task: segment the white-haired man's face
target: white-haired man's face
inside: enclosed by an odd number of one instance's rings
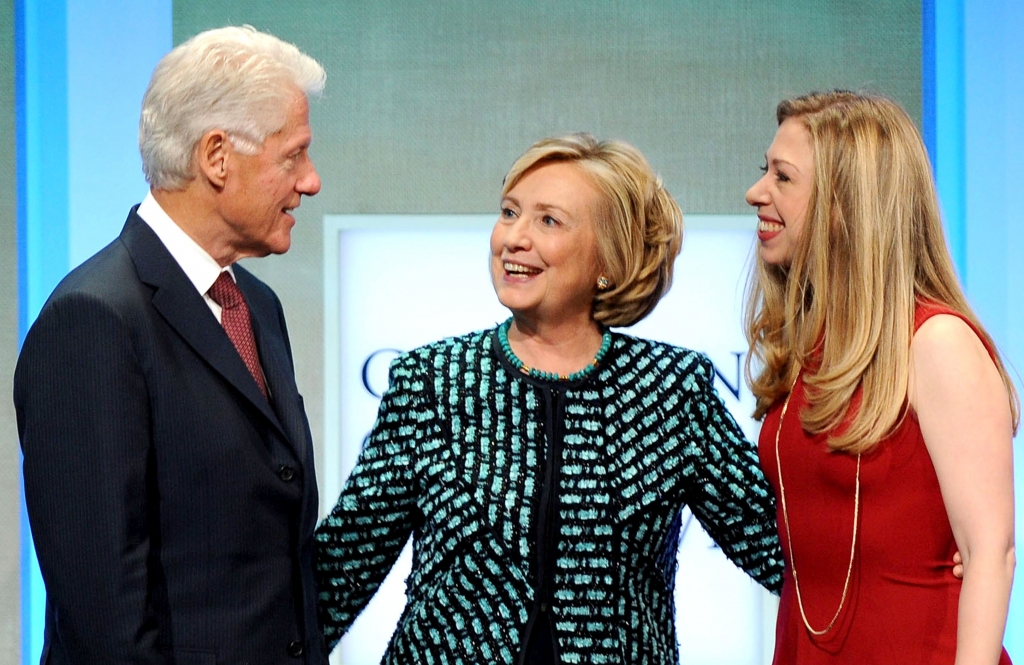
[[[309,154],[312,134],[309,122],[309,107],[306,95],[298,94],[287,109],[286,122],[281,130],[269,136],[256,154],[247,156],[231,148],[226,167],[228,171],[220,201],[220,215],[226,224],[232,248],[238,256],[262,256],[287,252],[291,243],[291,229],[296,224],[291,212],[299,206],[302,195],[312,196],[320,191],[321,181]]]

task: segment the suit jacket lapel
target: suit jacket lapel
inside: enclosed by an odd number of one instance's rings
[[[283,334],[277,333],[281,328],[277,310],[262,306],[262,301],[253,290],[252,276],[246,271],[236,266],[235,271],[239,286],[248,303],[259,355],[271,397],[271,404],[298,459],[304,462],[305,422],[299,408],[299,398],[292,364]]]
[[[287,438],[287,433],[261,392],[232,343],[201,296],[153,231],[136,213],[136,208],[132,209],[120,237],[131,255],[140,279],[155,288],[152,304],[174,330],[218,373],[240,392],[243,397],[251,403]]]

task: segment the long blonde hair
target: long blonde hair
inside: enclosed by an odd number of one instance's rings
[[[789,266],[767,264],[759,255],[748,287],[745,324],[750,350],[745,371],[757,401],[754,416],[760,420],[775,401],[789,392],[802,369],[809,405],[800,415],[804,429],[813,434],[830,433],[830,448],[851,453],[866,452],[893,431],[905,416],[915,309],[920,302],[938,302],[961,314],[976,328],[987,347],[996,348],[972,311],[958,283],[944,237],[939,208],[926,150],[913,122],[898,104],[883,97],[835,90],[783,101],[777,108],[777,123],[796,118],[809,132],[813,153],[814,175],[804,230]],[[1009,396],[1015,430],[1019,421],[1019,399],[1001,359],[993,355]],[[850,408],[859,387],[862,391],[857,407]]]

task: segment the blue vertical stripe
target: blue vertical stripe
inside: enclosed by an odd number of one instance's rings
[[[27,262],[24,288],[27,302],[26,323],[33,321],[49,294],[68,270],[68,176],[66,8],[64,0],[18,0],[23,9],[23,52],[21,60],[24,70],[23,105],[24,161],[19,189],[25,203],[22,231],[25,236]]]
[[[1009,119],[1006,95],[1010,72],[1007,68],[1010,50],[1002,38],[1006,9],[996,2],[975,2],[967,5],[963,30],[965,47],[964,76],[964,105],[965,149],[964,190],[966,251],[967,294],[977,313],[1001,346],[1005,341],[1008,296],[1007,263],[1012,249],[1007,244],[1008,212],[1019,207],[1016,201],[1011,203],[1007,191]]]
[[[17,166],[19,269],[19,339],[24,339],[24,335],[51,291],[68,269],[67,225],[68,177],[67,163],[66,8],[63,0],[17,0],[15,7]],[[22,500],[21,529],[22,663],[38,663],[41,655],[45,609],[45,593]]]

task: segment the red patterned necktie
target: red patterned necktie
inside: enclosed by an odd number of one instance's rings
[[[212,300],[222,307],[221,323],[264,396],[267,397],[267,390],[251,325],[249,309],[241,292],[234,280],[227,271],[222,271],[208,292]]]

